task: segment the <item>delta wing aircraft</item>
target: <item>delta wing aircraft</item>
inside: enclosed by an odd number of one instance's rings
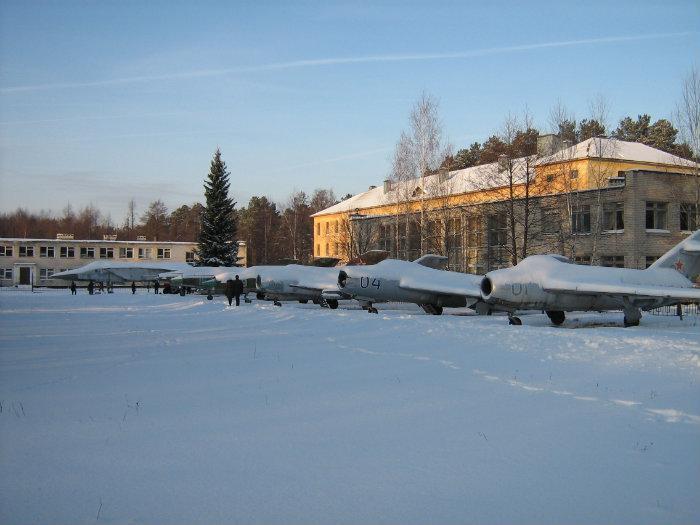
[[[559,255],[538,255],[527,257],[516,266],[487,273],[481,283],[483,300],[509,311],[510,324],[521,324],[521,320],[513,315],[518,310],[543,309],[555,326],[564,323],[566,311],[595,311],[624,310],[624,327],[638,325],[641,318],[641,312],[661,306],[677,304],[684,301],[700,301],[700,289],[693,284],[700,271],[700,229],[662,256],[648,268],[644,270],[575,265],[567,258]]]
[[[96,261],[81,267],[53,274],[53,278],[68,280],[106,282],[104,283],[140,282],[156,280],[162,272],[185,271],[192,267],[186,263],[162,262],[126,262]]]
[[[326,300],[323,296],[323,291],[336,285],[338,272],[338,268],[328,267],[307,266],[295,264],[281,266],[253,266],[238,274],[244,282],[247,289],[252,289],[252,283],[259,299],[272,300],[277,305],[281,305],[280,301],[298,301],[304,303],[311,301],[334,309],[338,307],[338,299],[347,298],[339,295]],[[234,272],[228,272],[216,275],[216,280],[222,283],[229,279],[234,278]]]
[[[475,308],[480,299],[480,287],[481,277],[473,275],[439,269],[444,266],[447,258],[437,255],[426,255],[412,262],[392,259],[387,259],[373,265],[359,266],[348,266],[337,272],[337,286],[335,290],[329,289],[324,292],[323,297],[330,301],[336,293],[356,299],[371,313],[377,313],[377,309],[372,305],[377,302],[404,302],[418,304],[429,314],[440,315],[445,307],[462,307],[467,306]]]

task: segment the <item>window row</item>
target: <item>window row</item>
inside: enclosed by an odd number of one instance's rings
[[[329,235],[333,230],[333,233],[338,234],[339,232],[339,223],[337,219],[333,221],[326,221],[323,226],[325,235]],[[322,224],[320,221],[316,223],[316,235],[320,237],[322,229]]]
[[[96,258],[96,254],[102,259],[111,259],[115,257],[115,248],[111,247],[79,247],[79,255],[81,259],[87,259]],[[73,246],[60,246],[58,252],[60,258],[76,258],[76,248]],[[44,258],[56,258],[56,249],[52,246],[39,246],[39,257]],[[35,246],[18,246],[18,256],[30,258],[35,256]],[[118,250],[118,256],[122,259],[129,259],[134,258],[134,248],[130,247],[120,247]],[[171,248],[156,248],[157,259],[171,259]],[[138,259],[150,259],[152,256],[152,248],[137,248]],[[13,246],[0,245],[0,257],[12,257],[14,253]],[[186,252],[190,255],[192,262],[194,259],[193,252]]]
[[[645,209],[645,230],[656,230],[667,231],[669,227],[668,222],[668,202],[647,201]],[[624,204],[620,202],[604,203],[602,215],[603,231],[617,231],[624,230]],[[572,229],[574,233],[591,233],[591,205],[583,205],[572,211]],[[681,231],[694,231],[698,229],[697,208],[696,204],[682,203],[679,207],[679,227]],[[549,233],[554,233],[546,229],[544,230]]]

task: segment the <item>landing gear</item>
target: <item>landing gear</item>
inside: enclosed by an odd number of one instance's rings
[[[211,300],[213,299],[213,295],[211,293],[207,295],[207,300]]]
[[[514,325],[518,326],[522,325],[522,322],[520,318],[516,316],[510,315],[508,317],[509,321],[509,325]]]
[[[338,307],[338,301],[335,299],[329,299],[325,301],[327,305],[330,309],[337,309]]]
[[[280,307],[282,306],[281,302],[277,301],[279,300],[274,300],[273,304],[276,306]]]
[[[547,316],[550,318],[551,322],[555,325],[560,325],[564,322],[565,318],[565,313],[562,311],[546,311]]]
[[[441,306],[430,304],[422,304],[421,307],[427,314],[432,315],[441,315],[443,312],[443,307]]]
[[[256,294],[256,298],[259,300],[264,300],[265,298],[265,297],[264,293],[260,292],[257,292]]]
[[[299,299],[298,302],[302,304],[306,304],[308,303],[308,299]]]
[[[624,327],[638,326],[641,318],[641,312],[639,308],[628,308],[624,310],[624,322],[623,320]]]

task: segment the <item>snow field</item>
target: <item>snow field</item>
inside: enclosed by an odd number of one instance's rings
[[[620,313],[569,315],[564,327],[552,327],[544,314],[526,315],[521,327],[509,326],[503,316],[446,315],[429,317],[413,306],[381,305],[377,316],[343,304],[336,311],[288,302],[281,309],[260,301],[228,309],[219,298],[156,296],[144,292],[72,297],[65,290],[39,293],[2,292],[0,302],[0,522],[5,523],[231,523],[688,523],[700,520],[700,504],[696,494],[700,479],[700,330],[698,318],[644,316],[641,327],[622,329]]]

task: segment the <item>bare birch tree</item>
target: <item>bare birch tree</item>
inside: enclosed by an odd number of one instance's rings
[[[677,104],[675,118],[682,140],[690,146],[693,154],[693,161],[692,165],[695,178],[695,228],[700,224],[700,170],[697,163],[700,159],[700,71],[693,67],[683,81],[680,100]]]

